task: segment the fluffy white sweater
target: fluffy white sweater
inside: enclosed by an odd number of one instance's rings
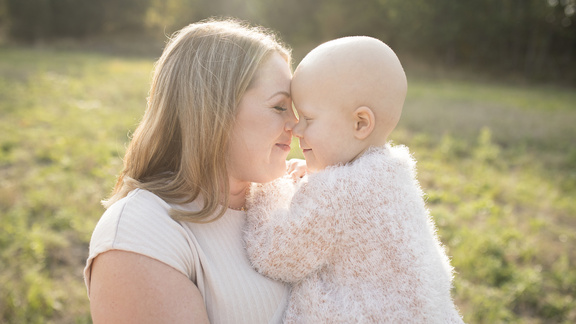
[[[248,219],[245,239],[247,250],[254,267],[266,276],[292,284],[290,302],[284,318],[286,323],[463,323],[451,297],[452,267],[437,236],[435,226],[425,206],[422,191],[415,177],[415,162],[405,146],[387,146],[371,149],[354,162],[346,165],[335,166],[309,176],[296,189],[290,179],[283,178],[267,184],[254,186],[248,201]]]

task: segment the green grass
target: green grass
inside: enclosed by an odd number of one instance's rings
[[[394,142],[408,145],[418,161],[418,174],[432,213],[456,270],[454,297],[467,323],[571,323],[576,321],[576,206],[576,95],[573,90],[549,86],[513,85],[446,77],[421,77],[409,73],[409,93],[401,122],[392,137]],[[140,58],[56,50],[0,47],[0,323],[90,323],[89,305],[82,279],[82,271],[92,230],[103,211],[99,203],[112,188],[130,132],[137,124],[144,110],[153,60]]]
[[[419,178],[428,198],[429,207],[439,227],[439,232],[457,272],[455,279],[455,299],[468,323],[571,323],[576,321],[576,252],[573,248],[576,241],[576,95],[573,90],[539,86],[514,86],[503,84],[444,79],[440,80],[416,79],[409,83],[410,88],[402,121],[393,136],[396,142],[409,145],[418,161]]]
[[[120,167],[128,130],[133,129],[141,116],[145,101],[152,62],[148,60],[118,58],[87,54],[40,50],[1,48],[0,53],[0,177],[0,307],[0,322],[15,323],[62,323],[89,322],[89,307],[85,289],[82,282],[82,270],[91,233],[98,218],[104,210],[98,203],[110,191],[114,178]]]

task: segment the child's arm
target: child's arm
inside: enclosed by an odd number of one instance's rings
[[[272,278],[289,282],[296,282],[323,266],[331,254],[334,243],[336,230],[333,217],[328,208],[329,203],[315,193],[307,192],[307,182],[303,184],[293,197],[289,197],[286,193],[285,187],[292,185],[292,179],[282,179],[269,184],[259,186],[252,194],[248,211],[248,227],[245,239],[248,253],[255,268],[262,273]]]

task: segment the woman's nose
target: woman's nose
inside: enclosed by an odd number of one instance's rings
[[[293,131],[294,128],[298,122],[298,120],[293,110],[286,116],[288,116],[285,125],[285,130],[288,131]]]

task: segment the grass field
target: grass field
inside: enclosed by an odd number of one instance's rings
[[[408,145],[418,161],[418,174],[432,213],[456,270],[454,297],[467,323],[576,323],[576,91],[555,86],[513,85],[500,82],[412,71],[408,65],[409,93],[401,123],[391,137],[395,143]],[[103,211],[99,203],[112,189],[130,132],[137,124],[143,112],[154,59],[56,50],[0,47],[0,323],[90,323],[89,306],[81,274],[92,230]]]

